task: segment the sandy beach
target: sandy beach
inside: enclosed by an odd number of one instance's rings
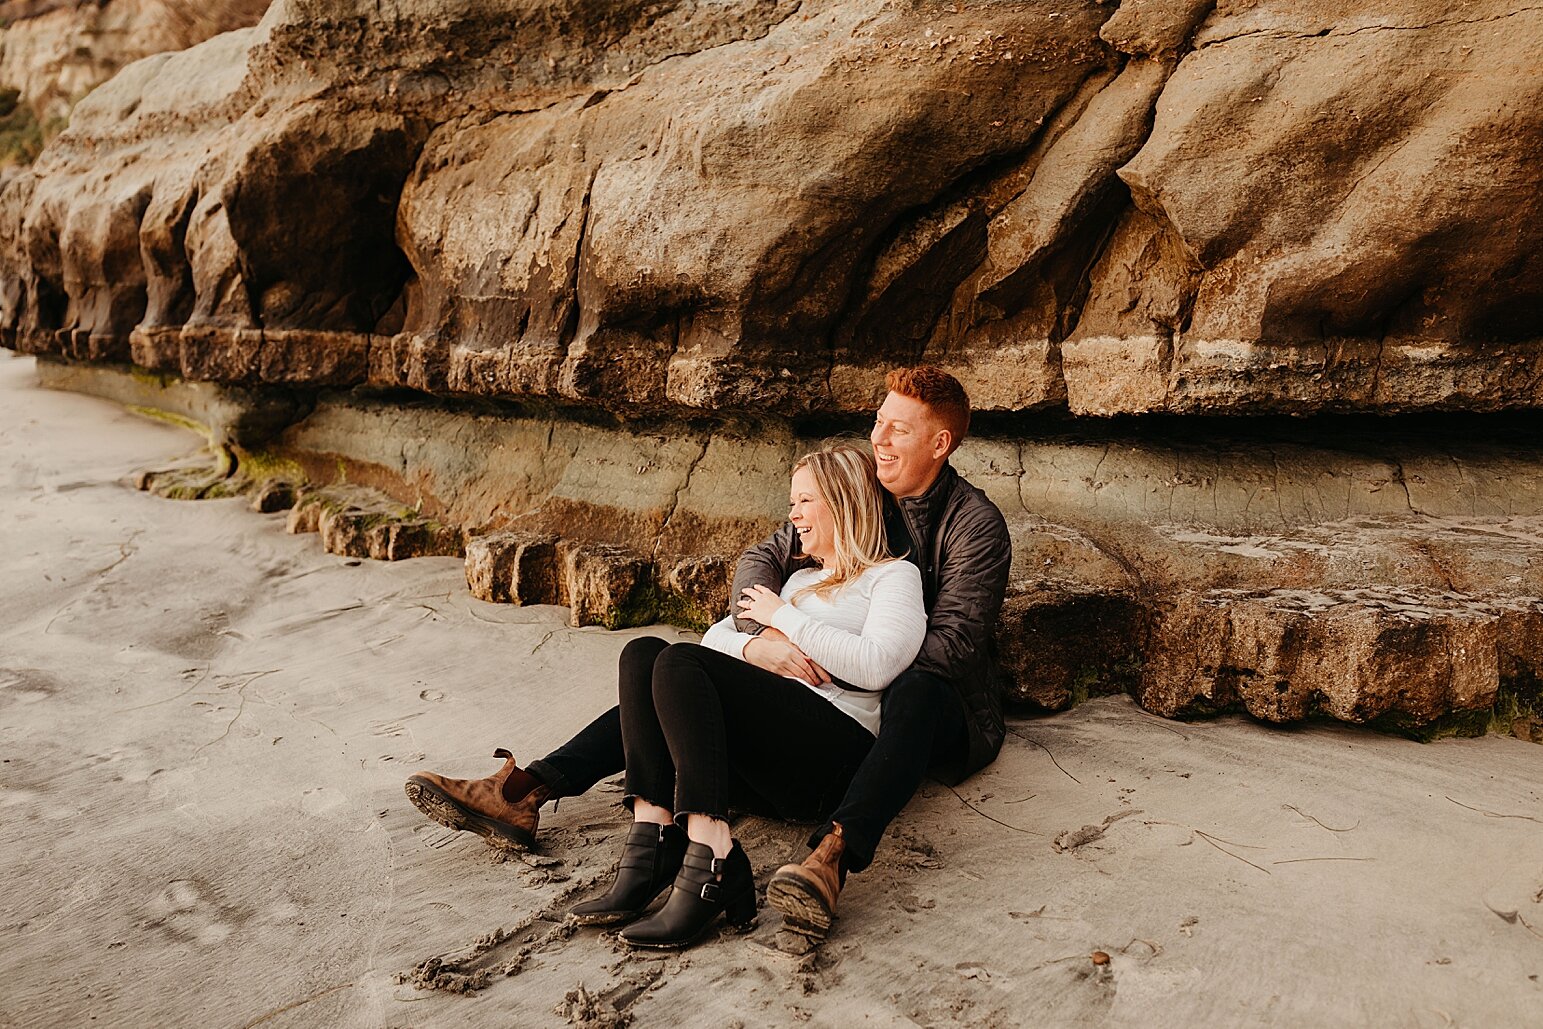
[[[188,454],[198,438],[96,399],[34,388],[33,361],[0,352],[0,554],[0,871],[0,1024],[8,1026],[403,1026],[682,1025],[1527,1026],[1543,1015],[1543,749],[1508,737],[1418,743],[1329,724],[1284,731],[1232,717],[1201,723],[1166,722],[1115,696],[1048,718],[1014,717],[999,761],[956,789],[929,783],[897,823],[872,870],[850,880],[833,937],[805,956],[779,950],[774,912],[745,935],[715,932],[679,956],[629,952],[611,935],[565,924],[564,909],[606,881],[625,826],[612,784],[546,812],[540,853],[504,862],[478,838],[429,824],[403,797],[403,779],[419,767],[459,775],[489,774],[499,745],[525,760],[544,754],[613,701],[615,657],[639,633],[692,638],[668,626],[622,632],[568,628],[563,608],[485,605],[468,594],[458,559],[382,563],[339,558],[239,499],[176,503],[133,490],[132,471]],[[744,817],[736,826],[762,879],[801,848],[806,828]]]

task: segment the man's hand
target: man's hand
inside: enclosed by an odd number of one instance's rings
[[[818,664],[809,658],[781,632],[773,628],[768,628],[747,643],[743,651],[743,657],[749,663],[775,674],[795,677],[814,684],[829,684],[832,677]]]

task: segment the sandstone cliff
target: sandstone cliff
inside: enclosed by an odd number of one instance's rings
[[[134,365],[163,375],[160,401],[217,382],[246,414],[205,418],[232,468],[280,468],[289,479],[376,485],[396,500],[264,492],[340,552],[385,556],[462,550],[461,531],[517,533],[470,547],[468,578],[485,597],[569,602],[577,619],[616,624],[722,606],[726,561],[777,518],[768,501],[803,435],[872,404],[884,367],[920,359],[956,370],[982,410],[1005,413],[959,459],[1009,515],[1017,550],[1014,591],[1001,634],[1023,697],[1053,708],[1098,689],[1129,688],[1152,710],[1183,715],[1238,705],[1273,721],[1313,714],[1424,725],[1444,712],[1489,710],[1503,691],[1536,698],[1543,641],[1539,461],[1482,426],[1472,441],[1402,431],[1408,413],[1529,411],[1543,405],[1543,66],[1543,9],[1498,3],[1304,4],[1274,0],[647,2],[640,0],[278,0],[258,25],[133,64],[77,106],[69,131],[0,192],[0,340],[53,360]],[[1105,421],[1106,415],[1310,415],[1301,440],[1272,423]],[[1028,436],[1022,415],[1060,418],[1066,438]],[[82,370],[48,362],[45,374],[80,385]],[[1376,429],[1326,418],[1378,415]]]
[[[1319,4],[1129,0],[1125,3],[643,2],[283,0],[258,27],[136,64],[80,106],[70,130],[4,198],[5,337],[23,350],[120,359],[221,381],[401,385],[432,392],[551,398],[599,406],[802,412],[865,408],[881,366],[921,357],[958,369],[986,409],[1069,408],[1073,413],[1478,410],[1537,406],[1542,267],[1543,10],[1501,3]]]
[[[12,130],[28,127],[35,133],[35,145],[67,123],[73,104],[127,65],[152,54],[184,49],[224,31],[254,24],[266,8],[268,0],[215,0],[203,4],[182,0],[89,0],[85,3],[62,0],[4,0],[0,10],[0,88],[15,91],[26,115]]]

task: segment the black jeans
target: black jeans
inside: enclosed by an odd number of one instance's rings
[[[848,871],[859,872],[867,867],[884,832],[916,792],[934,759],[952,755],[967,746],[965,715],[956,692],[942,677],[915,670],[902,673],[885,691],[879,735],[835,811],[811,834],[809,845],[815,847],[836,821],[841,823],[846,844],[843,862]]]
[[[673,810],[678,820],[692,813],[725,819],[732,804],[798,820],[818,817],[837,803],[873,743],[873,736],[851,717],[802,684],[697,644],[679,643],[660,649],[632,644],[624,651],[619,685],[619,702],[626,766],[627,794]]]
[[[966,745],[964,714],[954,690],[941,678],[922,672],[905,672],[886,689],[880,733],[875,740],[854,721],[799,683],[773,675],[730,656],[716,655],[732,667],[730,678],[753,675],[775,680],[775,688],[796,691],[848,722],[872,744],[832,805],[809,815],[776,809],[771,797],[756,796],[755,785],[737,778],[731,763],[730,789],[737,806],[790,818],[828,818],[810,837],[814,847],[836,820],[842,823],[846,846],[844,864],[853,873],[866,868],[885,829],[915,793],[934,758]],[[626,762],[620,707],[605,712],[572,739],[541,760],[531,763],[527,769],[547,783],[555,796],[580,795],[602,779],[623,770]],[[668,644],[650,636],[631,641],[622,656],[620,680],[641,681],[641,670],[646,664],[651,684],[653,665]],[[767,723],[758,721],[747,735],[776,743],[776,767],[783,770],[801,762],[810,749],[796,729],[772,734],[762,731]]]

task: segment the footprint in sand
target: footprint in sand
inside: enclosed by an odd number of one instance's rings
[[[145,911],[149,917],[139,924],[145,929],[157,929],[175,941],[210,946],[218,945],[228,939],[247,918],[247,914],[220,905],[210,886],[197,879],[180,879],[172,881],[147,903]]]
[[[435,689],[425,689],[420,691],[419,698],[426,701],[439,702],[444,700],[445,696],[443,691]]]
[[[305,912],[303,908],[292,896],[287,895],[266,907],[260,914],[259,921],[267,925],[285,925],[299,921]]]
[[[429,847],[438,850],[459,842],[463,842],[467,838],[467,834],[457,830],[446,828],[431,824],[420,824],[411,830],[413,834]]]
[[[10,668],[0,668],[0,702],[11,700],[28,703],[44,700],[59,692],[60,685],[53,675],[39,669],[29,668],[14,669]]]
[[[322,787],[303,791],[300,804],[303,813],[309,815],[320,815],[329,813],[348,804],[348,797],[340,791]]]
[[[1482,897],[1484,906],[1503,921],[1513,925],[1519,925],[1534,936],[1543,936],[1543,876],[1533,859],[1522,859],[1509,866],[1492,870],[1489,887]]]
[[[91,766],[104,766],[98,771],[97,776],[105,776],[107,782],[145,784],[165,770],[154,766],[154,756],[141,748],[125,746],[110,748],[99,754],[95,753],[86,755],[84,760]]]

